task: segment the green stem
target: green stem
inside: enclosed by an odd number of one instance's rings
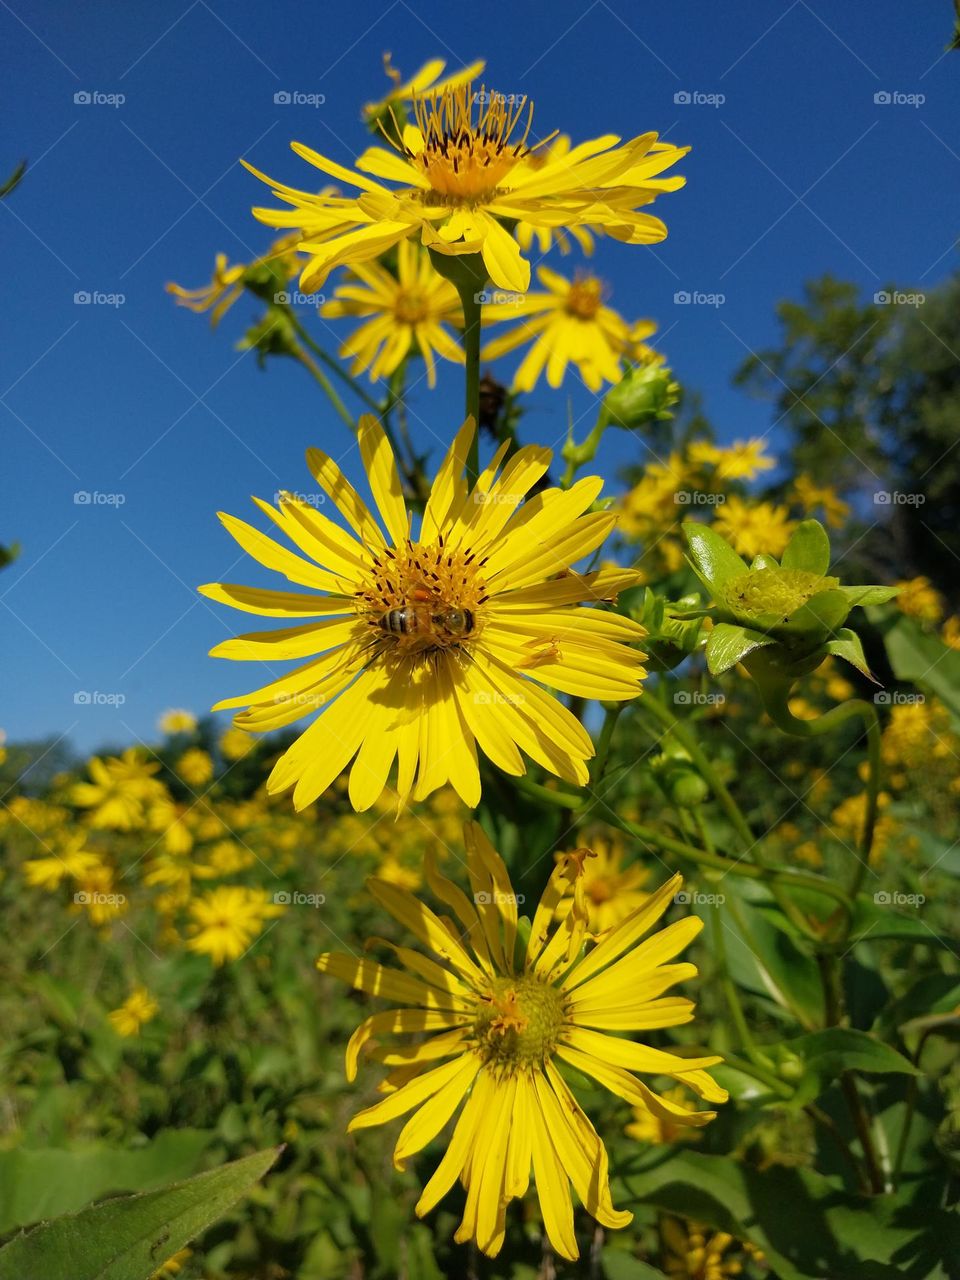
[[[726,1065],[763,1083],[785,1100],[793,1097],[794,1091],[783,1081],[767,1068],[752,1061],[745,1060],[736,1055],[724,1051],[723,1056]]]
[[[341,418],[350,431],[356,433],[357,427],[356,423],[343,401],[323,371],[307,352],[301,347],[295,346],[291,348],[295,357],[312,375],[328,397],[335,410]]]
[[[487,271],[480,254],[450,255],[430,249],[430,257],[435,270],[454,285],[460,298],[464,321],[463,343],[465,355],[465,415],[472,418],[477,427],[472,440],[466,464],[468,482],[474,483],[479,475],[479,398],[482,303],[483,293],[487,280]]]
[[[623,708],[623,704],[615,704],[607,707],[596,747],[596,754],[592,763],[591,774],[591,786],[596,787],[601,779],[605,770],[614,731],[618,720]]]
[[[284,308],[295,331],[300,339],[328,369],[350,388],[375,415],[380,416],[384,407],[371,396],[363,386],[316,342],[291,308]]]
[[[474,483],[479,475],[479,392],[480,370],[480,346],[482,303],[476,300],[480,294],[464,287],[460,292],[465,324],[463,339],[466,363],[465,374],[465,415],[472,418],[477,427],[472,438],[466,464],[468,483]]]

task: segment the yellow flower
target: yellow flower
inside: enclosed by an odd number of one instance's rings
[[[805,515],[811,515],[819,510],[828,526],[837,529],[842,527],[850,513],[850,506],[840,498],[831,486],[817,486],[809,475],[802,473],[794,478],[791,497],[801,508]]]
[[[159,762],[147,762],[136,748],[129,748],[119,757],[92,757],[87,764],[92,782],[78,782],[71,787],[70,798],[73,804],[91,810],[90,823],[92,827],[131,831],[143,824],[146,806],[167,797],[166,787],[152,776],[161,768]]]
[[[895,584],[899,593],[896,599],[896,603],[902,613],[915,619],[925,626],[938,626],[943,616],[944,610],[943,597],[932,584],[929,578],[921,575]]]
[[[659,1145],[698,1141],[702,1135],[688,1124],[678,1122],[666,1112],[658,1114],[644,1106],[633,1106],[633,1120],[625,1126],[624,1133],[637,1141],[651,1145]],[[665,1102],[681,1105],[685,1102],[685,1094],[682,1088],[678,1087],[664,1091],[662,1097]]]
[[[239,760],[248,754],[256,744],[256,738],[242,730],[232,727],[224,732],[219,741],[219,749],[225,760],[233,762]]]
[[[113,869],[103,864],[95,866],[86,868],[74,876],[76,891],[74,895],[74,909],[85,909],[92,924],[100,927],[126,912],[127,896],[117,888]]]
[[[98,855],[84,849],[85,836],[81,834],[68,837],[66,845],[61,851],[50,856],[28,860],[23,865],[24,878],[29,886],[55,892],[67,877],[80,879],[102,864]]]
[[[377,877],[386,882],[408,890],[414,890],[419,888],[422,882],[422,877],[419,869],[403,862],[394,854],[388,853],[381,860],[377,870]]]
[[[136,988],[118,1009],[111,1011],[108,1015],[109,1020],[119,1035],[126,1038],[138,1036],[142,1026],[154,1018],[159,1008],[158,1004],[148,993],[146,988],[141,985]]]
[[[581,724],[543,685],[562,693],[614,701],[632,699],[640,690],[642,655],[627,646],[645,633],[637,624],[609,611],[579,607],[582,601],[603,601],[637,580],[632,570],[606,569],[580,576],[569,567],[599,547],[616,520],[612,513],[587,513],[603,485],[599,478],[583,478],[565,493],[550,489],[522,502],[550,465],[551,451],[531,445],[516,452],[500,473],[508,445],[502,446],[470,491],[463,473],[474,428],[470,420],[462,427],[438,473],[415,539],[390,445],[376,419],[366,415],[359,426],[359,448],[387,536],[329,456],[311,448],[306,458],[314,476],[354,531],[349,533],[310,504],[284,492],[277,509],[257,503],[303,554],[296,555],[237,518],[220,516],[228,531],[256,560],[310,590],[306,595],[215,583],[199,588],[204,595],[247,612],[295,622],[284,630],[248,634],[214,647],[212,655],[247,661],[307,659],[306,664],[250,693],[225,699],[215,709],[250,707],[236,719],[239,727],[256,733],[288,725],[314,710],[323,712],[279,759],[266,784],[271,795],[293,787],[298,810],[313,802],[350,764],[349,798],[357,811],[369,808],[383,792],[396,759],[399,802],[423,798],[450,782],[470,808],[481,798],[477,747],[509,775],[526,772],[521,750],[549,771],[583,786],[594,745]]]
[[[357,263],[352,269],[353,278],[336,288],[334,299],[321,307],[321,315],[329,319],[345,316],[365,317],[365,321],[340,348],[340,357],[352,360],[351,372],[354,376],[369,369],[371,380],[390,377],[414,348],[424,359],[429,387],[436,386],[435,354],[455,363],[464,364],[464,352],[445,327],[446,323],[463,326],[463,315],[455,287],[434,270],[426,252],[406,239],[398,245],[397,276],[392,275],[381,263]]]
[[[698,934],[702,921],[688,916],[637,946],[672,901],[682,881],[677,874],[596,945],[589,944],[582,886],[582,855],[567,856],[556,866],[535,912],[526,948],[519,948],[517,903],[505,865],[477,824],[467,824],[465,834],[472,898],[443,876],[429,856],[424,871],[433,894],[456,919],[455,926],[405,890],[373,878],[368,886],[375,901],[405,926],[436,959],[407,947],[388,945],[404,969],[389,968],[369,958],[332,953],[319,957],[318,969],[403,1006],[368,1016],[350,1039],[346,1056],[347,1077],[354,1080],[361,1047],[374,1039],[369,1056],[392,1068],[381,1089],[387,1096],[351,1119],[350,1131],[382,1124],[413,1112],[397,1139],[393,1159],[398,1169],[436,1138],[463,1102],[446,1152],[415,1207],[419,1217],[428,1213],[460,1178],[466,1190],[466,1208],[455,1238],[460,1244],[473,1239],[485,1254],[496,1256],[503,1242],[508,1201],[526,1194],[532,1167],[546,1232],[553,1249],[565,1259],[577,1259],[570,1183],[589,1212],[605,1227],[623,1227],[633,1215],[615,1210],[609,1192],[606,1149],[563,1078],[558,1062],[589,1076],[626,1101],[682,1123],[702,1126],[716,1115],[662,1099],[632,1072],[670,1077],[713,1103],[727,1100],[706,1070],[721,1060],[715,1056],[683,1057],[620,1035],[690,1022],[693,1003],[664,993],[672,984],[697,974],[694,965],[668,963]],[[555,925],[555,907],[570,885],[580,885],[574,909]],[[378,1044],[381,1035],[437,1032],[412,1044]]]
[[[775,460],[764,453],[765,443],[761,438],[747,441],[736,441],[732,446],[722,447],[708,441],[693,441],[688,448],[688,459],[696,465],[705,465],[715,468],[715,479],[727,482],[738,480],[752,481],[759,473],[770,470],[776,465]]]
[[[486,63],[479,59],[461,70],[441,79],[446,63],[441,59],[433,59],[424,64],[411,78],[401,83],[401,74],[393,67],[390,52],[383,55],[384,72],[392,82],[389,93],[379,102],[366,104],[363,110],[366,118],[374,118],[389,110],[392,104],[405,102],[426,93],[437,94],[470,82],[483,73]]]
[[[273,903],[264,891],[229,885],[216,888],[190,901],[189,911],[192,918],[192,935],[186,944],[189,950],[202,954],[208,954],[216,966],[242,956],[262,930],[267,918],[281,914],[284,908]]]
[[[185,733],[192,733],[197,727],[197,717],[190,711],[183,709],[175,708],[168,710],[161,715],[158,721],[158,727],[161,732],[170,735]]]
[[[531,391],[545,368],[548,385],[555,388],[560,387],[568,364],[573,362],[590,391],[598,392],[604,382],[617,383],[622,375],[621,358],[635,342],[636,334],[618,313],[602,303],[603,285],[597,277],[585,275],[571,281],[544,267],[538,267],[537,274],[547,293],[528,293],[519,298],[495,299],[484,311],[485,323],[492,324],[512,320],[521,321],[513,329],[487,343],[482,352],[483,359],[494,359],[528,343],[532,343],[513,380],[513,391]]]
[[[575,888],[583,894],[588,918],[587,923],[589,932],[595,936],[604,933],[619,923],[646,901],[650,894],[639,888],[649,880],[649,870],[637,861],[623,866],[624,850],[616,841],[602,838],[590,838],[590,846],[583,864],[583,870]],[[563,919],[574,905],[574,886],[570,886],[567,893],[558,904],[557,911],[558,918]],[[571,856],[576,851],[569,851],[559,857]]]
[[[931,755],[935,734],[934,718],[931,705],[924,700],[896,704],[891,707],[889,719],[883,730],[881,748],[882,758],[887,765],[914,768],[920,766]]]
[[[679,452],[674,451],[663,461],[650,464],[639,482],[624,498],[619,524],[620,530],[627,538],[639,540],[661,533],[676,524],[685,509],[677,502],[677,495],[692,483],[690,464]]]
[[[529,161],[534,149],[527,146],[532,124],[532,104],[508,102],[506,96],[461,85],[412,101],[416,124],[407,125],[393,151],[371,146],[359,159],[353,172],[299,143],[291,144],[298,155],[339,183],[357,188],[359,196],[318,195],[278,183],[247,165],[290,210],[254,209],[254,215],[269,226],[302,228],[301,250],[311,256],[300,281],[306,292],[320,286],[335,267],[367,261],[402,240],[416,235],[425,246],[446,254],[479,254],[494,285],[521,292],[529,287],[530,267],[503,221],[525,221],[534,227],[591,227],[629,244],[661,242],[667,231],[661,220],[636,210],[657,194],[630,178],[658,140],[652,132],[615,147],[611,135],[582,144],[540,166]],[[400,184],[389,188],[374,178]]]
[[[213,762],[209,754],[200,748],[191,748],[178,758],[176,765],[176,771],[186,784],[191,787],[201,787],[212,779],[214,771]]]
[[[149,1280],[171,1280],[181,1271],[184,1264],[192,1254],[192,1250],[188,1248],[183,1248],[173,1255],[162,1264],[159,1269],[152,1274]]]
[[[725,1232],[708,1233],[708,1228],[692,1222],[688,1223],[672,1218],[663,1218],[660,1224],[661,1243],[663,1248],[662,1264],[666,1275],[684,1280],[724,1280],[742,1273],[744,1256],[759,1263],[763,1262],[763,1254],[748,1242],[742,1242]],[[730,1256],[731,1249],[738,1256]]]
[[[289,279],[297,270],[298,259],[296,247],[299,237],[288,233],[275,241],[266,254],[248,264],[238,263],[230,266],[226,254],[217,254],[210,284],[194,289],[187,289],[170,281],[165,289],[176,298],[177,303],[199,314],[211,310],[211,325],[216,328],[226,311],[243,295],[247,274],[268,266],[284,279]]]
[[[735,495],[731,495],[717,509],[712,527],[730,542],[738,553],[749,558],[762,554],[767,554],[778,557],[783,553],[794,527],[785,507],[767,502],[746,501]]]

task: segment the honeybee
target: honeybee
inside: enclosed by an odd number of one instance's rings
[[[450,636],[458,638],[467,636],[474,630],[475,620],[471,610],[450,608],[434,611],[428,608],[407,605],[403,607],[387,611],[377,621],[378,627],[386,633],[397,635],[428,635],[440,630]]]

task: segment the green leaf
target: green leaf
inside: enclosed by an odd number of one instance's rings
[[[895,1074],[918,1075],[918,1071],[908,1059],[890,1046],[863,1031],[835,1027],[811,1033],[783,1043],[783,1048],[796,1054],[803,1063],[803,1072],[793,1101],[796,1106],[805,1105],[818,1097],[835,1082],[844,1070],[854,1070],[870,1074]]]
[[[879,890],[871,897],[860,895],[855,903],[851,939],[854,943],[867,938],[871,941],[890,940],[900,940],[923,944],[930,947],[951,946],[951,942],[940,936],[925,923],[918,908],[922,907],[921,895],[911,895],[899,892],[895,895],[885,890]],[[897,907],[913,909],[911,914]]]
[[[849,613],[850,607],[848,600],[839,588],[830,588],[816,593],[791,615],[788,623],[790,632],[812,632],[831,633],[842,625]]]
[[[706,646],[706,654],[709,670],[714,675],[719,675],[736,665],[745,656],[757,648],[774,643],[772,638],[761,633],[736,624],[724,623],[717,623],[709,634]]]
[[[898,680],[911,682],[940,698],[950,710],[956,728],[960,727],[960,651],[947,647],[937,635],[924,632],[913,618],[898,616],[884,629],[884,641],[891,666]]]
[[[878,585],[866,585],[862,586],[843,586],[839,588],[845,593],[852,608],[857,606],[862,607],[883,604],[893,599],[898,593],[899,589],[895,587],[886,587]]]
[[[747,565],[728,542],[707,526],[693,521],[683,523],[682,529],[686,537],[696,572],[715,596],[722,595],[722,588],[732,578],[747,572]]]
[[[827,642],[826,648],[831,655],[845,660],[870,679],[876,682],[867,664],[861,641],[858,635],[849,628],[841,628],[834,639]]]
[[[775,1166],[757,1170],[727,1157],[679,1150],[665,1159],[661,1150],[640,1169],[623,1173],[612,1188],[617,1206],[649,1205],[750,1241],[763,1250],[772,1274],[785,1280],[948,1280],[960,1250],[960,1221],[952,1210],[942,1208],[942,1180],[905,1183],[899,1192],[869,1199],[845,1191],[837,1181],[803,1168]]]
[[[134,1150],[118,1150],[99,1145],[78,1150],[18,1148],[0,1153],[0,1234],[6,1235],[18,1228],[77,1210],[108,1194],[152,1190],[193,1173],[212,1135],[204,1130],[163,1130],[151,1143]]]
[[[664,1273],[649,1264],[638,1259],[624,1250],[607,1246],[601,1253],[601,1266],[605,1280],[664,1280]]]
[[[809,519],[798,523],[783,553],[781,564],[784,569],[803,570],[822,575],[827,572],[830,562],[830,545],[828,536],[822,524],[818,520]]]
[[[230,1208],[273,1165],[282,1147],[263,1151],[154,1192],[102,1202],[74,1216],[61,1217],[37,1227],[0,1248],[0,1280],[24,1280],[28,1277],[46,1280],[148,1280],[165,1260],[181,1249]]]
[[[776,558],[771,555],[764,553],[756,555],[750,565],[750,571],[757,571],[765,569],[778,569],[781,567]]]
[[[764,891],[750,882],[740,885],[732,885],[725,881],[725,893],[740,905],[734,915],[737,930],[727,938],[727,956],[730,973],[736,984],[767,997],[804,1027],[811,1029],[822,1024],[824,1019],[823,992],[818,966],[809,954],[802,950],[788,933],[767,917],[780,909],[769,905],[763,914],[758,909],[756,900]]]

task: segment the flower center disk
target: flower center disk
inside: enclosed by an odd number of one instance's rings
[[[600,307],[602,299],[602,286],[600,281],[592,276],[572,282],[565,304],[567,312],[581,320],[590,320],[595,317]]]
[[[526,143],[532,120],[532,103],[529,107],[526,127],[519,141],[512,142],[511,138],[527,104],[525,96],[516,101],[501,94],[473,91],[472,84],[446,90],[441,94],[415,100],[413,105],[417,124],[424,141],[423,152],[415,153],[404,147],[407,158],[426,178],[435,196],[448,203],[469,204],[482,202],[495,194],[516,164],[528,154]]]
[[[528,974],[517,978],[507,977],[495,979],[488,993],[480,998],[474,1028],[478,1050],[486,1063],[510,1070],[534,1067],[553,1055],[566,1019],[563,996],[559,990]]]
[[[726,602],[736,614],[755,616],[778,614],[786,620],[818,592],[838,586],[840,580],[801,570],[790,570],[769,568],[749,571],[734,578],[725,586]]]
[[[357,594],[360,614],[368,623],[381,653],[391,651],[402,654],[422,654],[461,646],[475,638],[482,625],[484,605],[488,598],[484,582],[479,573],[474,553],[462,549],[450,550],[440,542],[433,544],[409,542],[399,547],[389,548],[374,559],[370,575]]]

